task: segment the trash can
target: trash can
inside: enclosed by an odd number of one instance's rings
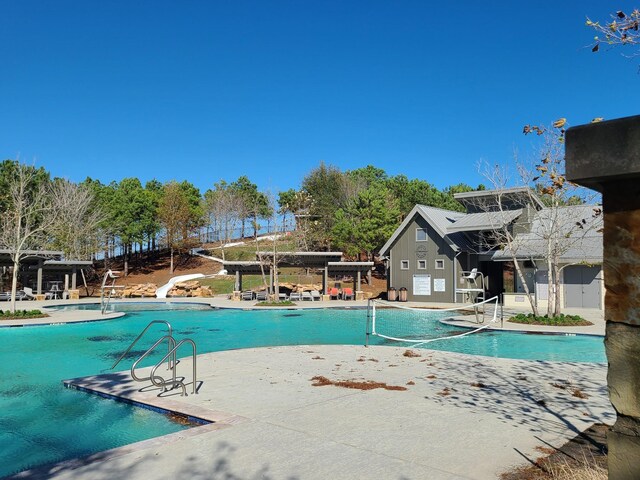
[[[402,286],[399,290],[399,296],[398,301],[403,302],[407,302],[407,288],[403,287]]]
[[[395,288],[393,287],[388,288],[387,299],[389,301],[396,301],[397,297],[397,293]]]

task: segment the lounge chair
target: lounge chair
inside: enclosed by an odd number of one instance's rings
[[[308,291],[303,291],[302,294],[302,300],[305,301],[313,301],[313,298],[310,292]]]
[[[250,291],[243,291],[241,295],[241,299],[250,301],[254,300],[254,292],[249,290]]]
[[[329,294],[330,299],[338,300],[339,298],[339,289],[335,287],[331,288],[330,287]]]
[[[302,294],[299,292],[291,292],[291,294],[289,296],[289,300],[292,301],[301,301],[302,299]]]
[[[0,292],[0,301],[9,301],[11,298],[11,293],[9,292]]]
[[[350,288],[344,288],[342,294],[342,299],[345,300],[354,300],[354,294],[352,289]]]
[[[255,296],[257,301],[267,301],[268,295],[267,291],[258,291],[257,293],[256,291],[256,296]]]
[[[29,300],[35,300],[36,298],[34,294],[32,289],[28,287],[24,287],[22,290],[26,296],[26,299]]]
[[[310,293],[311,296],[313,301],[318,301],[322,300],[322,296],[319,291],[315,290],[312,290]]]

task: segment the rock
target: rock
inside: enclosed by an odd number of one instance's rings
[[[142,298],[147,297],[155,297],[157,288],[157,284],[148,283],[146,284],[141,284],[129,285],[124,288],[122,292],[122,296],[126,298],[138,297]]]
[[[168,297],[213,297],[213,292],[209,286],[202,286],[199,281],[192,280],[184,282],[176,283],[167,294]]]

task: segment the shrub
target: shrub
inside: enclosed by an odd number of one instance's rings
[[[547,315],[536,317],[533,313],[526,314],[520,313],[508,319],[511,322],[516,323],[536,325],[561,326],[582,326],[593,325],[593,323],[586,320],[578,315],[572,315],[558,314],[557,316],[551,317]]]
[[[39,310],[16,310],[14,313],[9,310],[5,311],[0,311],[0,319],[8,320],[11,319],[21,319],[38,318],[47,317],[48,315],[43,313]]]
[[[255,305],[257,306],[276,307],[287,306],[293,306],[297,305],[293,302],[288,300],[285,300],[281,301],[266,301],[259,302]]]

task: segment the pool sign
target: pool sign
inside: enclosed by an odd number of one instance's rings
[[[433,280],[433,290],[436,292],[445,292],[445,279],[443,278],[437,278]]]
[[[425,274],[419,275],[413,275],[413,295],[431,295],[431,275]]]

